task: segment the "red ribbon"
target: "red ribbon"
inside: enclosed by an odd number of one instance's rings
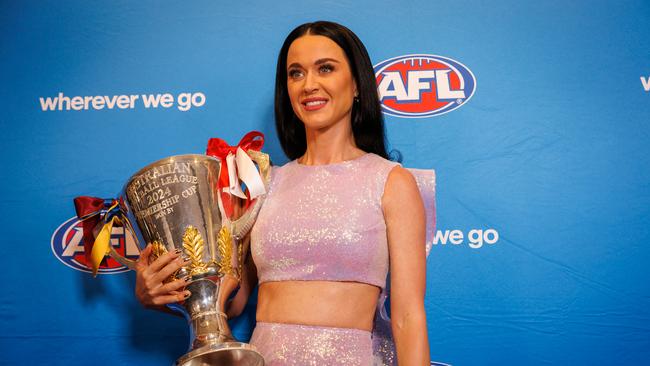
[[[86,196],[79,196],[74,199],[74,203],[78,219],[82,219],[90,215],[99,213],[102,209],[106,208],[105,200],[101,198]]]
[[[252,149],[258,151],[262,149],[264,142],[264,135],[258,131],[251,131],[244,136],[236,146],[230,146],[225,140],[218,138],[213,138],[209,139],[206,153],[207,155],[216,157],[220,159],[222,165],[219,180],[219,188],[228,187],[230,182],[229,179],[226,158],[230,153],[235,154],[238,148],[241,148],[245,152]]]
[[[74,203],[78,219],[82,220],[84,253],[88,264],[91,263],[91,255],[92,249],[95,239],[93,233],[94,229],[102,220],[101,211],[110,207],[116,200],[106,200],[101,198],[86,196],[79,196],[74,199]]]
[[[221,163],[220,173],[218,183],[218,187],[222,196],[225,210],[228,216],[231,216],[233,212],[232,206],[227,198],[226,194],[224,194],[222,188],[231,186],[230,185],[227,162],[226,158],[230,153],[235,154],[238,148],[241,148],[246,153],[250,150],[260,151],[264,144],[264,134],[258,131],[252,131],[243,136],[237,145],[231,147],[225,140],[218,138],[209,138],[206,154],[220,159]],[[248,199],[245,204],[247,206],[251,203]]]
[[[215,157],[224,158],[230,153],[235,153],[238,147],[240,147],[245,151],[252,149],[253,150],[260,151],[264,143],[264,134],[258,131],[251,131],[244,136],[236,146],[230,146],[225,140],[218,138],[213,138],[209,139],[206,155],[215,156]]]

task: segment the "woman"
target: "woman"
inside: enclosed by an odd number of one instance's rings
[[[268,194],[251,235],[251,250],[259,278],[257,322],[251,341],[260,351],[269,365],[312,364],[368,365],[377,362],[377,354],[388,355],[387,363],[394,363],[390,350],[376,350],[373,361],[373,323],[390,265],[392,331],[399,365],[429,365],[429,351],[423,302],[425,289],[424,210],[419,191],[412,175],[396,163],[389,161],[384,142],[383,123],[372,65],[361,41],[347,28],[331,22],[315,22],[299,26],[290,33],[281,49],[277,64],[275,106],[276,125],[284,151],[292,162],[274,170]],[[178,254],[171,253],[151,263],[144,261],[139,265],[136,287],[137,298],[146,306],[155,307],[187,297],[182,279],[165,285],[161,281],[184,264]],[[236,314],[242,309],[250,290],[258,280],[252,267],[228,313]],[[147,259],[148,249],[142,255]]]

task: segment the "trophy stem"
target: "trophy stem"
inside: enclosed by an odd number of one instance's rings
[[[191,296],[186,300],[183,306],[187,313],[187,317],[190,328],[191,340],[190,339],[191,349],[195,349],[211,343],[229,341],[233,340],[227,321],[227,317],[222,306],[222,301],[219,301],[223,291],[220,278],[211,277],[205,277],[194,281],[187,286],[187,290],[191,291]]]
[[[236,341],[232,336],[224,309],[228,296],[238,284],[237,280],[228,276],[213,276],[196,279],[186,287],[192,294],[183,305],[183,310],[190,326],[190,351],[176,361],[176,366],[221,365],[264,366],[264,360],[252,345]]]

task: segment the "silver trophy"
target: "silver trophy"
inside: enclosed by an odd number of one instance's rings
[[[218,159],[204,155],[180,155],[166,158],[153,163],[140,170],[129,179],[119,200],[121,223],[132,232],[141,250],[149,243],[153,246],[152,259],[179,248],[190,263],[169,277],[169,282],[189,275],[191,279],[186,288],[192,295],[184,301],[168,306],[183,313],[190,326],[190,351],[176,361],[177,366],[206,365],[229,365],[264,366],[264,360],[252,345],[234,340],[228,325],[225,308],[228,298],[240,283],[243,261],[247,254],[248,244],[243,238],[252,227],[261,206],[264,195],[258,197],[244,205],[224,201],[225,197],[235,197],[221,193],[217,184],[220,172],[225,166]],[[268,155],[249,149],[248,154],[256,164],[264,187],[269,183],[269,160]],[[108,251],[110,255],[124,265],[134,269],[135,262],[120,256],[111,246]],[[230,217],[223,212],[225,203],[239,213]]]

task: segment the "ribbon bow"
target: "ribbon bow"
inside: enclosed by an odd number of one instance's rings
[[[208,143],[206,154],[212,156],[219,158],[221,162],[221,168],[218,183],[218,187],[221,193],[231,194],[246,200],[245,206],[248,206],[253,199],[265,193],[265,189],[264,184],[255,164],[246,152],[250,150],[260,151],[264,143],[264,135],[258,131],[251,131],[244,136],[236,146],[230,146],[225,140],[218,138],[211,138]],[[224,205],[228,215],[232,215],[232,207],[228,204]],[[246,192],[242,191],[241,186],[241,182],[245,183]],[[228,201],[224,199],[224,204]]]
[[[110,239],[113,226],[116,220],[119,222],[120,211],[117,200],[85,196],[75,197],[74,201],[77,217],[82,221],[84,252],[87,262],[91,264],[93,275],[96,276],[99,267],[104,257],[109,252]],[[96,237],[93,235],[96,229],[99,225],[103,225]]]

